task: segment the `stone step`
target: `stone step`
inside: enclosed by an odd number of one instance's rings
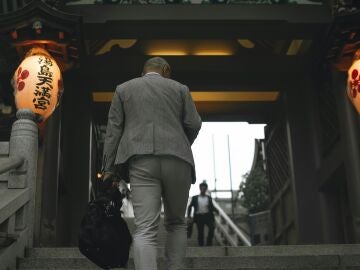
[[[289,269],[294,270],[360,270],[360,245],[298,245],[296,246],[267,246],[245,247],[188,247],[185,262],[187,270],[223,269],[242,270],[252,269],[265,270]],[[29,250],[27,258],[19,260],[19,269],[36,270],[54,269],[81,270],[90,269],[99,269],[82,255],[77,248],[35,248]],[[161,246],[158,250],[158,257],[159,270],[164,269],[164,262],[163,253],[164,249]],[[131,255],[128,269],[133,270],[133,259]]]
[[[164,246],[166,238],[166,230],[164,224],[164,219],[162,216],[161,218],[158,231],[158,235],[157,239],[159,246]],[[196,225],[193,226],[193,231],[192,236],[187,242],[187,246],[191,247],[195,247],[198,246],[197,237],[198,234]],[[131,233],[133,234],[135,230],[134,218],[124,218],[128,226]],[[204,232],[205,240],[208,232],[206,225],[204,229]],[[214,245],[218,245],[217,241],[216,240],[214,236],[213,243]]]
[[[27,251],[28,258],[82,258],[83,256],[77,247],[72,248],[33,248]],[[215,256],[217,257],[226,256],[227,250],[223,247],[217,246],[215,247],[201,247],[203,248],[195,247],[187,247],[186,256],[189,257],[211,257]],[[157,253],[159,257],[163,257],[164,251],[164,247],[159,247]],[[130,257],[132,257],[132,249],[130,252]]]
[[[360,257],[357,253],[356,255],[345,255],[341,256],[333,255],[319,255],[297,256],[251,256],[231,257],[227,256],[217,257],[187,257],[185,260],[185,267],[189,269],[242,269],[246,268],[255,269],[318,269],[360,269]],[[35,258],[19,259],[19,269],[100,269],[85,258],[69,258]],[[159,269],[164,269],[164,262],[163,258],[158,258]],[[133,269],[133,260],[132,257],[129,261],[129,269]]]
[[[245,247],[188,247],[185,263],[187,270],[223,269],[242,270],[252,269],[263,270],[291,269],[292,270],[351,270],[360,270],[360,245],[297,245],[295,246],[267,246]],[[99,269],[82,255],[77,248],[34,248],[27,252],[27,258],[19,259],[19,269],[35,270],[56,269],[78,270],[93,269]],[[159,270],[164,269],[163,264],[164,259],[162,254],[164,250],[161,246],[158,250],[158,257]],[[133,270],[133,259],[131,255],[128,269]]]
[[[186,254],[187,257],[216,257],[227,256],[231,257],[262,256],[292,256],[325,255],[360,255],[360,244],[345,244],[341,245],[300,245],[266,246],[242,247],[225,247],[221,246],[205,247],[187,247]],[[54,248],[33,248],[28,250],[27,253],[29,258],[66,258],[70,257],[75,258],[80,258],[83,257],[77,247],[56,247]],[[158,256],[161,257],[164,251],[164,247],[158,247]]]

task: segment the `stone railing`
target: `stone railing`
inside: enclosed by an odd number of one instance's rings
[[[10,142],[0,142],[0,269],[7,269],[11,270],[16,269],[16,258],[24,256],[25,247],[31,247],[33,243],[34,218],[34,213],[37,166],[38,138],[38,127],[35,121],[35,115],[29,110],[19,110],[17,113],[18,120],[14,122],[11,133]]]
[[[236,247],[237,246],[251,246],[251,241],[246,235],[231,219],[225,212],[218,204],[214,199],[212,204],[219,210],[219,214],[215,216],[215,237],[217,241],[220,245],[232,246]]]

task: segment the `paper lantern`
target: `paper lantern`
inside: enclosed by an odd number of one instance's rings
[[[351,101],[359,114],[360,114],[360,59],[354,61],[352,65],[348,71],[348,75],[347,88],[348,95]]]
[[[33,48],[27,55],[15,72],[12,82],[14,89],[15,100],[17,109],[30,109],[38,116],[40,121],[43,121],[49,117],[59,103],[63,90],[63,84],[60,70],[55,60],[44,49],[38,48]]]

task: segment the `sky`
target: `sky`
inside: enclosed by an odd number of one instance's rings
[[[251,169],[254,153],[254,142],[256,138],[264,138],[264,124],[249,124],[245,122],[204,122],[198,136],[192,147],[195,161],[197,182],[191,187],[190,196],[197,194],[200,191],[198,186],[205,178],[209,186],[209,190],[215,189],[215,175],[217,180],[217,189],[230,190],[230,177],[228,141],[229,136],[230,153],[231,167],[232,185],[233,189],[238,189],[243,175]],[[213,165],[215,160],[215,171]],[[214,149],[215,155],[212,153]],[[213,147],[214,140],[214,148]]]

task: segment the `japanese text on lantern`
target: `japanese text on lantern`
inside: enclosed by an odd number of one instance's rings
[[[352,80],[351,78],[350,84],[350,88],[351,94],[353,98],[357,98],[356,97],[359,91],[360,94],[360,75],[357,69],[354,69],[351,74]]]
[[[51,94],[53,87],[53,73],[50,69],[53,65],[52,60],[49,58],[45,56],[39,56],[38,62],[40,66],[40,70],[37,75],[38,81],[36,84],[36,88],[34,91],[35,98],[33,99],[33,103],[36,109],[46,110],[47,108],[50,104]]]

